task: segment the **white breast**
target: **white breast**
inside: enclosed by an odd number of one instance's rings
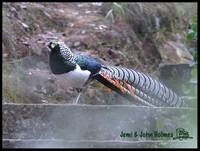
[[[76,88],[81,88],[88,79],[91,73],[90,71],[86,70],[81,70],[80,66],[78,65],[76,65],[76,69],[65,74],[61,75],[59,76],[61,76],[66,80],[68,84],[66,85]]]

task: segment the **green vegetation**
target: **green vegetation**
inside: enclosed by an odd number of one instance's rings
[[[196,65],[192,66],[191,75],[191,84],[189,86],[187,85],[183,88],[185,93],[190,96],[195,97],[194,100],[191,100],[191,103],[188,103],[192,106],[196,107],[197,99],[197,73],[198,75],[197,70],[197,46],[196,48],[197,41],[197,16],[193,16],[190,23],[189,22],[189,27],[187,31],[186,32],[186,39],[188,43],[190,52],[193,56],[194,58],[195,64]],[[191,47],[190,45],[191,43]]]
[[[188,29],[186,37],[188,41],[196,41],[197,39],[197,18],[195,15],[192,19],[190,26],[190,28]]]
[[[186,32],[186,38],[189,43],[197,43],[197,16],[193,16],[190,25],[189,23],[189,27],[187,31]],[[194,58],[195,62],[197,62],[197,49],[196,47],[193,47],[189,48],[189,49]]]

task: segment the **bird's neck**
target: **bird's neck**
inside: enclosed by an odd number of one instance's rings
[[[90,71],[92,75],[97,73],[99,72],[101,68],[101,64],[96,61],[95,59],[85,56],[81,55],[77,55],[76,59],[75,59],[77,64],[79,65],[82,70],[86,70]]]

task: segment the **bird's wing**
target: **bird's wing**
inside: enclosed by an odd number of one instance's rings
[[[140,103],[150,105],[150,104],[156,106],[166,106],[179,107],[183,105],[183,100],[174,92],[159,81],[152,78],[148,75],[135,71],[134,70],[120,67],[106,66],[102,66],[101,70],[99,72],[96,76],[95,78],[102,83],[108,87],[119,93],[124,96],[132,97],[132,101],[134,97],[135,99],[133,100],[139,100]]]

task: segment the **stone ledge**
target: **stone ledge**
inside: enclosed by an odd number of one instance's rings
[[[35,139],[53,139],[57,140],[61,139],[67,142],[68,146],[77,146],[70,141],[87,140],[95,140],[100,141],[95,143],[79,143],[80,147],[88,147],[92,144],[92,146],[96,147],[100,144],[105,147],[111,147],[115,144],[114,146],[125,147],[126,145],[125,141],[140,141],[140,138],[124,138],[120,137],[121,131],[129,132],[132,131],[145,131],[149,132],[156,131],[173,132],[174,134],[177,128],[183,128],[189,132],[194,139],[189,140],[196,144],[197,124],[197,110],[189,108],[159,108],[139,107],[124,105],[47,105],[49,104],[41,105],[25,105],[3,104],[3,139],[20,139],[24,140]],[[4,141],[4,147],[16,147],[21,144],[21,147],[26,147],[25,141]],[[110,142],[99,143],[106,140],[122,140],[119,144],[117,142],[108,144]],[[141,143],[141,147],[148,146],[150,147],[155,143]],[[151,141],[153,138],[143,138],[144,141]],[[131,146],[129,142],[130,147],[134,147],[134,142]],[[180,141],[176,140],[178,144]]]

